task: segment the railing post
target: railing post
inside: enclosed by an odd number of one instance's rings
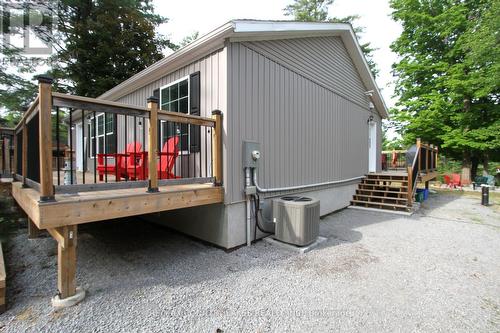
[[[438,148],[436,145],[435,150],[435,168],[437,171],[438,167]]]
[[[427,144],[425,149],[426,159],[426,174],[430,173],[429,172],[429,153],[430,149],[428,145]]]
[[[149,181],[148,192],[153,193],[158,191],[158,179],[157,162],[156,158],[158,154],[158,105],[159,101],[157,97],[152,96],[147,99],[147,105],[150,111],[149,126],[149,133],[148,142],[149,150],[148,159],[149,177]]]
[[[407,188],[407,203],[408,207],[410,207],[412,206],[413,198],[413,190],[412,167],[410,166],[408,167],[407,168],[408,179]]]
[[[15,181],[15,175],[17,172],[17,140],[17,134],[14,129],[13,144],[14,149],[13,154],[13,159],[12,168],[11,172],[13,181]]]
[[[223,156],[222,147],[222,131],[223,127],[222,118],[222,112],[219,110],[213,110],[212,113],[212,117],[215,121],[215,126],[212,131],[212,135],[213,159],[213,177],[215,177],[215,184],[219,186],[223,184],[223,175],[222,154]]]
[[[3,158],[3,165],[4,173],[10,173],[11,169],[11,165],[10,163],[11,159],[10,154],[10,139],[6,137],[4,137],[3,142],[3,153],[4,151]]]
[[[51,120],[52,102],[52,96],[51,85],[53,81],[51,77],[41,75],[37,77],[39,84],[39,150],[40,182],[40,201],[47,201],[54,200],[53,176],[52,165],[52,124]]]
[[[24,122],[23,120],[22,129],[22,162],[21,170],[22,172],[23,182],[22,187],[27,187],[26,182],[28,168],[27,164],[28,152],[28,131],[25,120]]]
[[[421,160],[421,139],[419,138],[417,138],[416,144],[418,156],[417,169],[417,178],[419,174],[420,176]]]

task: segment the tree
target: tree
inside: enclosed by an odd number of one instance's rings
[[[162,49],[173,46],[168,39],[155,33],[155,29],[158,25],[167,22],[166,18],[154,13],[152,2],[148,0],[61,0],[58,10],[58,33],[45,37],[57,46],[57,52],[55,56],[56,64],[52,72],[56,78],[69,80],[68,90],[78,95],[96,97],[162,58]]]
[[[294,2],[284,8],[285,16],[293,16],[295,21],[312,22],[323,22],[346,23],[353,25],[353,22],[360,16],[354,15],[341,18],[333,17],[329,17],[328,12],[329,6],[333,4],[334,0],[294,0]],[[375,49],[370,46],[370,43],[365,43],[360,45],[373,76],[376,77],[379,71],[376,64],[373,59],[373,52]],[[359,40],[360,36],[365,29],[361,27],[352,27]]]
[[[406,142],[414,142],[416,137],[440,146],[443,152],[449,156],[463,159],[463,177],[470,180],[470,168],[474,176],[478,161],[483,160],[487,154],[499,155],[500,141],[498,134],[500,132],[499,83],[500,74],[498,65],[499,53],[497,16],[499,0],[468,0],[464,1],[446,0],[391,0],[392,17],[403,25],[403,33],[390,47],[402,58],[399,62],[392,66],[397,77],[395,94],[400,98],[392,112],[393,119],[399,123],[399,130]]]
[[[184,37],[179,44],[175,45],[172,49],[175,51],[187,45],[196,40],[199,36],[199,32],[197,31],[189,35]]]
[[[52,43],[55,54],[51,57],[49,73],[55,78],[54,90],[92,97],[96,97],[162,58],[164,47],[173,48],[174,46],[166,37],[156,34],[155,30],[158,25],[167,22],[167,18],[155,14],[151,0],[61,0],[39,2],[37,6],[45,6],[42,24],[34,29],[37,36],[46,43]],[[18,111],[27,107],[37,93],[35,84],[27,78],[29,73],[34,73],[37,69],[33,67],[23,69],[23,74],[11,73],[14,66],[7,67],[0,63],[0,108],[6,110],[12,123],[19,115]],[[3,57],[18,56],[13,48],[2,48]],[[50,30],[55,18],[57,27],[56,31]],[[8,24],[9,20],[3,19],[3,25]],[[26,2],[25,9],[30,6],[30,2]],[[22,15],[28,15],[26,10]]]

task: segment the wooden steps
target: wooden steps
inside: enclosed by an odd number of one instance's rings
[[[372,208],[393,211],[400,211],[407,212],[411,209],[411,205],[408,204],[408,179],[407,174],[399,173],[369,173],[358,186],[358,188],[351,201],[351,205],[357,207]]]

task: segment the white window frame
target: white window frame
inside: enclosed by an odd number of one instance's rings
[[[105,113],[97,113],[94,118],[97,118],[95,125],[96,127],[95,129],[96,137],[93,136],[94,132],[90,130],[93,124],[93,122],[94,116],[93,116],[89,118],[89,122],[88,126],[89,130],[89,134],[88,137],[90,138],[89,143],[90,147],[89,148],[89,154],[91,159],[95,159],[97,155],[97,154],[101,154],[99,147],[98,140],[100,137],[104,137],[106,135],[110,135],[114,134],[114,128],[115,130],[117,124],[113,124],[113,131],[112,131],[108,133],[104,133],[105,132],[104,128],[107,126],[103,126],[103,130],[103,134],[98,134],[98,124],[99,120],[98,120],[100,116],[103,116],[105,123],[106,119]],[[92,140],[97,140],[95,146],[96,150],[94,155],[93,157],[91,153],[92,151],[94,146],[93,145]],[[111,158],[113,157],[106,156],[106,158]],[[105,145],[104,147],[104,151],[106,149]],[[113,118],[113,122],[114,122],[114,116]],[[106,152],[102,153],[105,154]],[[107,140],[104,141],[107,142]]]
[[[185,80],[187,80],[188,86],[188,95],[187,93],[188,107],[187,114],[189,115],[191,110],[190,99],[190,91],[191,93],[190,84],[190,74],[179,79],[169,83],[159,88],[160,94],[160,98],[159,102],[160,108],[161,110],[162,92],[163,90],[181,82]],[[188,138],[187,140],[188,144],[187,145],[187,149],[180,152],[179,153],[183,155],[187,155],[190,154],[190,126],[188,126],[188,130],[187,134]],[[164,135],[163,124],[167,122],[161,119],[160,124],[161,124],[160,129],[160,139],[162,140]],[[164,143],[162,141],[161,143],[161,147],[158,149],[162,149]],[[177,111],[173,111],[176,112],[182,113],[183,112]],[[167,110],[165,111],[169,111],[171,110]]]

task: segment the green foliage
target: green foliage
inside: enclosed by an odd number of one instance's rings
[[[353,25],[353,22],[360,17],[356,15],[339,18],[328,16],[328,7],[333,4],[334,0],[294,0],[294,2],[283,9],[286,16],[292,16],[296,21],[311,22],[324,22],[347,23]],[[376,64],[373,60],[373,52],[375,49],[370,46],[369,42],[364,44],[360,45],[371,71],[373,76],[376,77],[379,71]],[[353,27],[353,28],[358,38],[365,28],[359,27]]]
[[[45,42],[53,45],[55,52],[51,59],[51,66],[49,72],[56,80],[52,89],[62,92],[68,92],[84,96],[96,97],[162,58],[162,49],[175,47],[168,39],[155,33],[156,28],[167,21],[165,17],[155,14],[151,0],[61,0],[40,2],[49,13],[57,14],[57,32],[50,31],[53,21],[51,15],[45,15],[41,26],[35,29],[37,36]],[[6,63],[0,63],[0,108],[6,111],[0,121],[6,125],[14,125],[20,117],[21,113],[35,98],[37,91],[37,85],[26,78],[26,73],[35,73],[38,69],[27,62],[7,67]],[[19,51],[11,47],[2,47],[1,52],[5,58],[19,58]],[[4,19],[2,24],[7,25],[8,20]]]
[[[12,127],[16,124],[21,115],[21,111],[26,109],[34,98],[37,92],[37,87],[30,81],[22,77],[22,73],[28,73],[33,70],[29,62],[17,62],[13,65],[14,69],[12,70],[7,66],[9,60],[18,56],[19,50],[8,45],[2,45],[0,49],[4,61],[0,62],[0,109],[4,109],[5,115],[0,120],[2,126]]]
[[[199,36],[199,32],[197,31],[189,35],[184,37],[179,44],[173,46],[172,49],[176,51],[177,50],[187,45],[196,40]]]
[[[154,13],[151,0],[98,0],[94,1],[80,0],[61,0],[59,8],[58,33],[51,40],[60,46],[55,58],[57,64],[52,73],[56,78],[70,80],[67,90],[78,95],[96,97],[162,58],[162,49],[173,46],[168,39],[155,33],[155,28],[159,25],[166,22],[166,18]]]
[[[393,119],[399,124],[397,128],[407,144],[413,142],[417,137],[440,146],[445,154],[459,158],[464,156],[466,160],[473,156],[481,159],[483,154],[498,155],[500,148],[500,114],[499,103],[500,69],[499,65],[500,53],[499,33],[500,29],[500,0],[468,0],[464,1],[444,0],[391,0],[392,17],[403,25],[402,35],[390,46],[402,59],[392,66],[397,77],[395,94],[400,98],[395,108],[391,111]]]

